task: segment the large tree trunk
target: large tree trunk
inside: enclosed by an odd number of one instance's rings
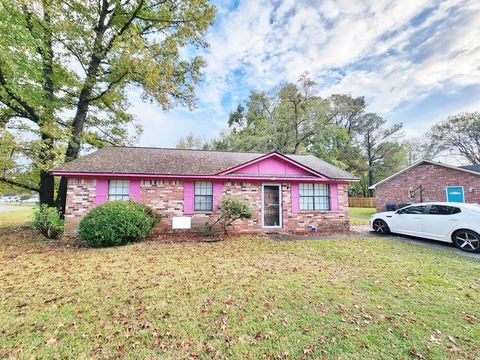
[[[42,170],[40,173],[39,194],[39,198],[40,204],[45,204],[49,206],[55,206],[54,196],[55,188],[53,175],[50,174],[50,172]]]
[[[54,121],[54,99],[53,66],[53,57],[52,36],[49,28],[45,27],[43,33],[43,42],[44,46],[41,51],[43,59],[42,71],[43,79],[43,89],[45,93],[46,105],[44,109],[44,113],[39,124],[41,133],[42,148],[41,157],[42,164],[49,164],[54,158],[53,152],[55,139],[41,128]],[[40,204],[45,204],[49,206],[55,206],[54,196],[55,190],[55,185],[54,176],[48,171],[43,169],[40,171],[39,194],[39,198]],[[50,25],[51,21],[50,14],[50,3],[44,2],[43,10],[45,23]]]
[[[102,57],[106,55],[102,49],[102,40],[106,29],[105,24],[105,19],[107,15],[108,7],[108,3],[104,2],[100,13],[98,25],[96,29],[96,36],[94,42],[93,50],[84,84],[80,94],[75,116],[72,123],[72,135],[67,147],[65,161],[71,161],[78,158],[81,145],[80,138],[83,131],[89,107],[89,98],[91,97],[93,89],[96,83]],[[62,177],[60,183],[56,201],[56,206],[63,214],[65,210],[67,186],[67,178]]]

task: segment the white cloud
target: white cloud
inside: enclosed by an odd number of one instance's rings
[[[206,58],[205,81],[197,91],[200,108],[198,113],[177,112],[161,115],[162,131],[177,136],[192,130],[213,136],[212,131],[219,131],[221,121],[225,124],[231,106],[254,88],[266,90],[284,81],[295,81],[302,72],[307,71],[322,84],[328,84],[322,90],[323,95],[340,92],[366,97],[372,110],[386,115],[395,113],[400,105],[416,103],[437,91],[451,92],[480,82],[480,0],[390,0],[366,2],[362,0],[281,0],[277,1],[257,0],[242,0],[234,10],[219,3],[218,22],[207,37],[210,47],[202,54]],[[202,119],[194,123],[188,119]],[[233,103],[224,103],[229,98]],[[203,129],[203,123],[210,124]]]
[[[417,96],[401,86],[393,84],[391,80],[405,84],[415,83],[414,87],[426,88],[439,85],[438,81],[453,80],[464,86],[472,81],[460,69],[452,71],[452,66],[469,69],[475,72],[474,63],[478,63],[476,46],[480,46],[479,27],[474,25],[480,21],[477,2],[456,0],[436,2],[438,9],[416,28],[409,25],[410,20],[433,5],[429,0],[378,1],[368,4],[363,1],[346,0],[314,2],[285,0],[274,6],[270,2],[249,0],[241,2],[235,10],[225,14],[218,27],[209,38],[211,47],[207,53],[206,81],[200,99],[208,104],[218,106],[224,94],[242,87],[268,88],[282,81],[294,81],[303,71],[308,70],[315,76],[323,74],[330,68],[348,68],[371,56],[384,57],[371,72],[348,70],[343,80],[331,90],[353,91],[365,87],[370,88],[369,94],[378,105],[385,104],[385,111],[411,96]],[[438,21],[447,21],[452,8],[461,5],[462,10],[458,12],[462,20],[455,23],[455,27],[444,29],[451,33],[447,37],[456,40],[445,49],[445,39],[434,35],[419,48],[440,47],[443,51],[437,51],[420,64],[414,64],[408,58],[416,49],[406,49],[412,38]],[[234,75],[236,71],[245,71],[240,84]],[[388,50],[396,50],[397,55],[387,55]]]

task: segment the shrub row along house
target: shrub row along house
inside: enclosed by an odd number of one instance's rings
[[[312,155],[284,155],[277,152],[266,154],[135,147],[107,147],[63,165],[53,171],[54,175],[68,177],[67,201],[65,210],[66,230],[70,232],[75,231],[82,217],[93,207],[106,201],[132,199],[146,204],[163,215],[159,227],[166,231],[177,228],[201,230],[205,223],[213,221],[218,217],[217,205],[222,196],[235,196],[249,201],[253,214],[252,218],[238,221],[232,230],[240,232],[283,231],[297,232],[345,230],[349,228],[348,205],[348,183],[359,180],[352,175]]]
[[[432,202],[436,201],[453,202],[480,203],[480,165],[473,165],[458,167],[453,166],[428,160],[421,160],[397,173],[373,185],[371,188],[375,190],[375,206],[378,211],[385,211],[387,203],[394,205],[424,202]]]

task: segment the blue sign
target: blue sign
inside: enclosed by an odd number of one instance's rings
[[[453,202],[462,203],[465,201],[464,198],[464,190],[462,186],[454,186],[450,187],[446,187],[446,190],[447,202]]]

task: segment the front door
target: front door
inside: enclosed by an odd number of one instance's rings
[[[272,185],[264,184],[262,194],[263,192],[263,202],[262,206],[263,214],[263,227],[270,228],[281,228],[282,224],[281,213],[281,185],[274,184]]]

